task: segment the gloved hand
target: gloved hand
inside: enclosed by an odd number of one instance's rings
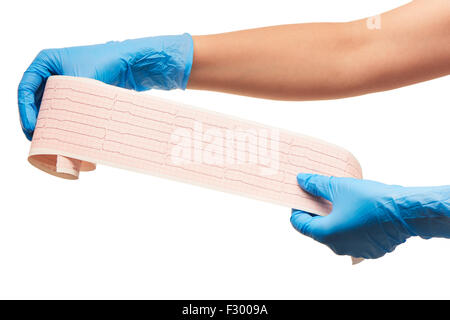
[[[293,209],[291,219],[292,225],[300,232],[330,247],[338,255],[348,255],[358,258],[374,259],[393,251],[397,245],[405,242],[409,237],[418,236],[427,239],[434,237],[450,238],[450,186],[434,187],[405,187],[394,185],[387,185],[372,181],[349,178],[339,178],[308,174],[298,174],[297,179],[301,188],[313,195],[322,197],[332,202],[333,210],[328,216],[322,217]]]
[[[49,49],[41,51],[24,74],[18,89],[18,102],[22,128],[27,138],[31,140],[35,126],[45,84],[48,77],[52,75],[64,75],[90,78],[121,87],[141,91],[153,88],[168,90],[178,88],[185,89],[190,74],[193,57],[193,41],[189,34],[153,37],[117,42],[109,42],[104,44],[58,49]]]

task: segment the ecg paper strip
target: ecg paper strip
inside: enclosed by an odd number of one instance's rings
[[[145,94],[104,84],[95,80],[61,76],[53,76],[48,79],[44,93],[29,156],[30,163],[51,174],[68,179],[77,179],[80,171],[93,171],[98,163],[136,171],[261,200],[322,215],[328,214],[332,208],[329,202],[311,196],[300,189],[295,177],[299,172],[315,173],[332,176],[363,178],[360,164],[348,151],[320,140],[217,113],[184,105]]]

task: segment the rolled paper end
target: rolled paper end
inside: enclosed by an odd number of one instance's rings
[[[32,165],[45,172],[58,177],[71,180],[75,180],[78,179],[80,171],[91,171],[96,169],[96,165],[93,163],[59,155],[43,154],[36,154],[29,156],[28,160]]]
[[[360,263],[365,260],[363,259],[365,258],[357,258],[351,257],[352,261],[352,265],[355,265]]]
[[[70,176],[66,179],[78,179],[81,166],[81,161],[76,159],[71,158],[58,155],[57,157],[56,155],[56,173],[61,174],[67,175]]]

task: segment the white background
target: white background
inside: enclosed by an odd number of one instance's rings
[[[244,1],[44,1],[35,1],[9,1],[2,4],[0,65],[2,166],[0,206],[0,298],[233,298],[237,299],[282,298],[449,298],[450,241],[439,239],[428,240],[412,239],[387,256],[352,267],[349,258],[336,256],[326,247],[297,233],[289,224],[290,210],[277,206],[126,171],[101,166],[94,173],[84,173],[79,181],[65,181],[40,172],[26,162],[29,143],[22,134],[17,110],[16,91],[23,71],[42,48],[91,44],[153,35],[182,33],[203,34],[278,24],[325,21],[344,21],[372,16],[408,2],[388,0]],[[394,91],[336,101],[316,102],[278,102],[206,92],[155,92],[150,93],[209,109],[318,137],[348,149],[360,160],[366,178],[405,186],[450,184],[449,159],[450,78],[446,77]]]

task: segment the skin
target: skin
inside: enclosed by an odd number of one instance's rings
[[[416,0],[404,6],[381,15],[381,29],[368,28],[367,19],[343,23],[321,23],[286,25],[247,30],[213,35],[194,36],[194,62],[188,85],[189,89],[209,90],[270,99],[285,100],[309,100],[334,99],[360,95],[393,89],[444,76],[450,74],[450,0]]]

